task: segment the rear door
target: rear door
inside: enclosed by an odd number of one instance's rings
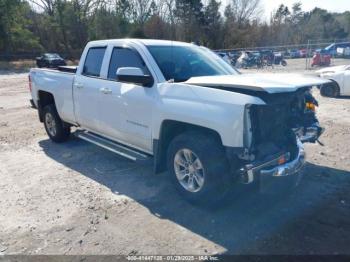
[[[77,73],[75,80],[73,84],[73,90],[75,113],[76,119],[78,124],[79,124],[84,128],[94,131],[99,132],[101,131],[100,125],[99,114],[98,109],[100,105],[99,103],[99,99],[101,84],[101,70],[103,61],[106,51],[106,46],[99,46],[95,47],[91,47],[87,52],[83,66],[82,72]]]
[[[99,109],[99,113],[101,122],[101,126],[108,136],[123,143],[133,146],[147,152],[152,152],[151,122],[152,120],[152,107],[154,103],[153,88],[145,87],[135,84],[118,82],[116,73],[119,67],[138,67],[146,74],[151,74],[140,54],[135,49],[123,46],[113,46],[111,52],[109,66],[106,79],[103,83],[103,89]]]

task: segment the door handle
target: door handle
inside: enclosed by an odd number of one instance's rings
[[[74,86],[79,89],[83,88],[84,87],[82,83],[74,83]]]
[[[99,91],[105,94],[111,94],[112,92],[112,90],[108,88],[102,88],[98,89],[101,90]]]

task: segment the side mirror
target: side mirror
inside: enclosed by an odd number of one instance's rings
[[[143,71],[139,68],[135,67],[122,67],[117,70],[116,76],[117,74],[117,80],[121,82],[140,84],[143,86],[150,87],[152,86],[154,81],[153,80],[152,76],[148,75],[144,75]]]

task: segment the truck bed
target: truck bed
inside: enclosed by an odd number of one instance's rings
[[[59,116],[67,122],[72,123],[76,122],[75,121],[73,99],[73,89],[72,89],[75,77],[75,69],[71,67],[66,67],[66,65],[63,69],[39,68],[32,68],[30,71],[30,75],[32,83],[32,88],[31,92],[33,101],[37,107],[37,102],[39,99],[39,92],[46,92],[52,94],[55,99],[55,103]]]
[[[77,71],[77,66],[60,66],[56,68],[49,68],[45,67],[41,68],[36,67],[31,69],[31,71],[39,72],[56,73],[66,73],[73,74],[75,75]]]

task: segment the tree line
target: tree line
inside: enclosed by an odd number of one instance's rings
[[[259,0],[229,0],[225,7],[219,0],[0,0],[0,53],[38,52],[51,51],[64,53],[71,57],[78,57],[87,42],[91,40],[131,37],[138,38],[168,39],[199,43],[213,49],[225,49],[241,47],[295,44],[305,43],[309,39],[339,39],[350,38],[350,12],[338,13],[331,13],[326,10],[316,8],[308,12],[303,11],[302,4],[298,1],[290,8],[282,4],[268,18],[264,17],[263,8]]]

